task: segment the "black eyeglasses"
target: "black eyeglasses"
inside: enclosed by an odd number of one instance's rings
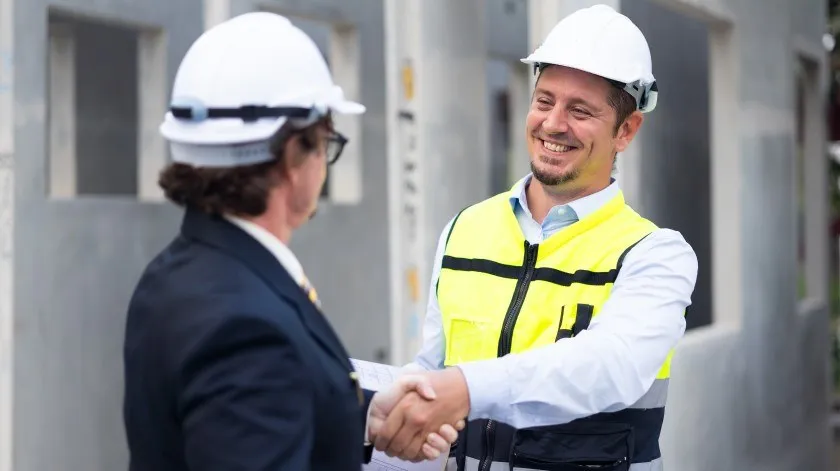
[[[342,153],[344,148],[348,141],[346,137],[336,131],[332,131],[331,135],[327,137],[327,165],[331,165],[336,162]]]

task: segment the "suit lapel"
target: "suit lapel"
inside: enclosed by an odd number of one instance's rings
[[[209,215],[195,210],[187,209],[181,231],[185,237],[206,243],[236,258],[265,281],[277,295],[294,305],[302,322],[320,345],[348,369],[352,369],[347,353],[335,332],[320,309],[316,307],[303,290],[293,279],[272,253],[252,237],[222,217]]]

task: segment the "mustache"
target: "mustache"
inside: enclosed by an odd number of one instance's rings
[[[582,144],[576,139],[568,133],[563,133],[543,134],[535,133],[535,137],[543,140],[562,145],[572,147],[582,147]]]

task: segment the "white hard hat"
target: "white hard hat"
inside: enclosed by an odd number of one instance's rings
[[[173,161],[202,166],[228,167],[253,164],[272,160],[267,141],[289,120],[304,125],[331,113],[358,114],[365,112],[365,106],[345,99],[341,88],[335,85],[323,56],[312,39],[283,16],[266,12],[255,12],[234,17],[204,32],[189,49],[176,74],[169,111],[160,127],[160,132],[170,143]]]
[[[652,61],[647,41],[637,26],[628,18],[606,5],[595,5],[574,12],[563,19],[551,30],[543,43],[529,56],[521,61],[533,65],[536,71],[548,65],[560,65],[580,70],[603,77],[622,87],[636,99],[638,109],[644,112],[652,111],[656,106],[658,90],[652,71]]]

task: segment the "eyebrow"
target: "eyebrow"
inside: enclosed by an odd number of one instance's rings
[[[534,91],[533,94],[535,97],[537,94],[541,94],[549,96],[550,98],[554,98],[554,94],[549,91],[545,89],[537,87]]]
[[[569,100],[569,104],[572,105],[582,105],[593,110],[599,110],[601,109],[597,106],[581,98],[577,97],[576,97]]]
[[[595,111],[600,111],[601,108],[586,100],[582,98],[578,97],[574,97],[569,100],[569,105],[582,105]],[[553,99],[555,98],[554,94],[550,91],[542,88],[535,88],[534,93],[534,98],[538,94],[544,95],[548,97]]]

